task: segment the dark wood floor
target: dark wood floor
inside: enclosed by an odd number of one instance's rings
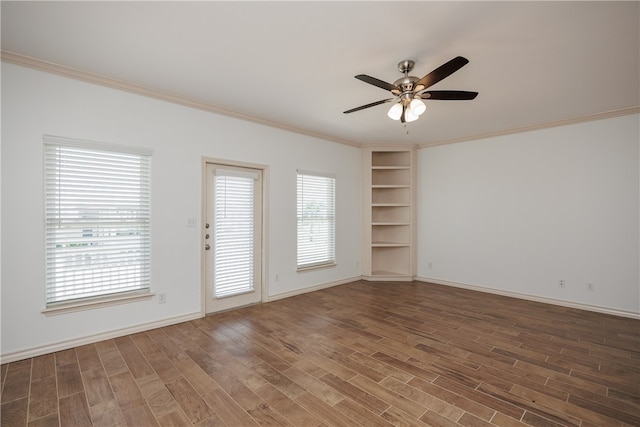
[[[393,425],[414,426],[640,426],[640,321],[422,283],[387,283],[362,281],[282,300],[13,363],[2,365],[2,426],[94,425],[171,426],[274,426]]]

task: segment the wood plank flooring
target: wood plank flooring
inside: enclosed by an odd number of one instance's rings
[[[231,311],[185,323],[88,345],[0,366],[2,426],[306,426],[546,426],[640,426],[640,321],[418,282],[397,283],[360,281],[270,303]]]

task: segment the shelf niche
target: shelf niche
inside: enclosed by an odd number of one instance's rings
[[[410,228],[409,224],[404,225],[388,224],[372,224],[372,246],[401,246],[399,245],[408,246],[410,243]]]
[[[381,188],[373,186],[372,191],[372,205],[401,205],[410,206],[410,187],[408,186],[403,187]]]
[[[395,278],[399,276],[408,276],[411,272],[411,248],[407,246],[405,247],[372,247],[372,265],[374,268],[372,271],[372,276],[378,276],[391,278]]]
[[[378,169],[374,168],[371,170],[372,176],[372,185],[377,186],[381,185],[388,186],[401,186],[399,185],[409,186],[411,179],[411,170],[407,167],[400,169],[395,168],[393,169],[384,168]]]
[[[386,223],[409,224],[411,219],[410,205],[405,206],[372,206],[372,224]]]
[[[371,165],[373,168],[378,167],[405,167],[409,168],[411,165],[411,151],[372,151],[371,160]]]

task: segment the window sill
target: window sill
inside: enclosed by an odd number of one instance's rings
[[[45,316],[50,316],[89,310],[135,302],[139,301],[148,300],[154,297],[156,293],[148,292],[143,293],[139,293],[121,296],[108,297],[84,301],[78,302],[63,303],[51,307],[45,308],[42,312]]]
[[[329,263],[325,264],[322,264],[303,267],[297,268],[296,272],[300,273],[321,269],[327,268],[331,268],[337,266],[337,264],[335,263]]]

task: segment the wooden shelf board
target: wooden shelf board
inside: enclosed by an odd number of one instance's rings
[[[410,274],[408,273],[393,272],[380,270],[378,270],[372,272],[372,276],[410,276]]]
[[[410,166],[372,166],[371,169],[374,170],[409,170],[410,168]]]

